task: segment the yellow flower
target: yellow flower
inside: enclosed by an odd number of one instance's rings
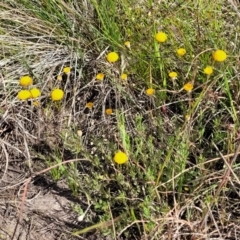
[[[93,102],[88,102],[86,105],[87,108],[91,109],[93,106]]]
[[[30,98],[31,98],[31,94],[29,90],[22,90],[18,92],[18,98],[21,100],[26,100]]]
[[[29,76],[24,76],[20,78],[19,83],[20,85],[25,87],[29,86],[33,84],[33,79]]]
[[[127,162],[128,161],[128,157],[124,152],[120,151],[118,151],[114,156],[113,160],[118,164],[123,164]]]
[[[55,89],[51,92],[51,96],[52,100],[58,101],[62,99],[64,97],[64,93],[63,90],[59,89]]]
[[[155,38],[158,42],[162,43],[166,41],[167,39],[167,34],[163,32],[158,32],[155,36]]]
[[[188,121],[190,120],[190,115],[186,114],[188,115],[185,115],[185,120]]]
[[[31,96],[32,98],[36,98],[40,96],[41,95],[41,91],[37,88],[33,88],[31,89],[30,90]]]
[[[186,49],[184,48],[180,48],[176,50],[176,51],[179,57],[180,56],[184,56],[186,53]]]
[[[71,68],[69,67],[64,67],[63,69],[63,73],[68,74],[70,74]]]
[[[78,129],[80,130],[77,130],[77,135],[80,137],[82,137],[83,134],[82,130]]]
[[[107,61],[111,63],[112,63],[116,62],[119,58],[119,55],[115,52],[111,52],[107,54]]]
[[[213,68],[214,67],[208,66],[204,68],[204,73],[207,75],[211,75],[213,72]]]
[[[123,73],[122,73],[120,77],[122,81],[123,80],[126,81],[128,76],[127,74]]]
[[[183,87],[184,90],[188,92],[191,92],[193,88],[193,84],[190,82],[188,83],[186,83]]]
[[[154,94],[155,92],[156,91],[152,88],[149,88],[145,91],[146,95],[150,96]]]
[[[218,62],[222,62],[226,60],[227,56],[226,52],[222,50],[215,50],[217,51],[213,52],[213,59]]]
[[[177,73],[175,72],[171,72],[170,71],[169,76],[171,79],[176,79],[177,77]]]
[[[130,41],[125,41],[124,45],[128,48],[130,49],[131,45],[130,46]]]
[[[111,108],[109,108],[105,110],[106,115],[111,115],[113,111]]]
[[[98,80],[102,81],[103,80],[105,75],[103,74],[105,73],[98,73],[96,76],[96,80]]]
[[[60,75],[58,75],[57,78],[58,81],[62,81],[62,76]]]

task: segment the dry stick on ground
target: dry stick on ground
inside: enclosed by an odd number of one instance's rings
[[[26,183],[25,182],[24,192],[22,198],[20,209],[19,214],[19,218],[18,216],[17,222],[15,226],[13,234],[11,238],[11,240],[13,240],[16,233],[17,227],[20,222],[22,214],[24,204],[27,192],[28,185],[31,179],[30,177]]]
[[[227,165],[227,169],[224,174],[222,180],[217,189],[215,194],[214,195],[213,200],[217,198],[222,189],[225,185],[227,182],[231,172],[233,172],[232,169],[232,167],[236,160],[238,156],[240,149],[240,141],[239,141],[233,157],[231,162],[228,165],[226,160],[223,156],[220,151],[214,143],[213,144],[215,148],[219,151],[220,155],[223,159],[226,165]],[[209,206],[207,210],[204,215],[200,225],[199,229],[202,230],[207,219],[209,215],[209,213],[211,206],[213,203],[213,201],[212,201]]]
[[[30,177],[26,179],[25,183],[24,192],[22,198],[19,214],[16,225],[15,226],[11,240],[13,240],[15,236],[17,228],[20,222],[22,215],[24,205],[26,197],[28,185],[34,177],[38,176],[39,175],[47,172],[52,169],[65,164],[80,161],[90,161],[86,159],[72,159],[70,160],[64,161],[48,168],[34,174]]]

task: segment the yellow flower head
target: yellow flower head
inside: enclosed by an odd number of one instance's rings
[[[105,76],[104,73],[98,73],[96,76],[96,80],[102,81],[103,80]]]
[[[127,162],[128,161],[128,157],[127,154],[121,151],[118,151],[114,156],[113,160],[118,164],[123,164]]]
[[[71,68],[69,67],[64,67],[63,69],[63,73],[68,74],[66,75],[70,74]]]
[[[170,71],[169,76],[171,79],[176,79],[177,77],[177,72],[171,72]]]
[[[18,97],[17,95],[18,99],[22,100],[26,100],[30,98],[31,98],[31,94],[29,90],[22,90],[18,92]]]
[[[78,129],[80,130],[77,130],[77,135],[80,137],[82,137],[83,134],[82,130]]]
[[[55,89],[51,92],[51,96],[52,100],[57,101],[58,101],[62,99],[63,99],[64,95],[64,94],[63,90],[59,89]]]
[[[111,63],[112,63],[116,62],[119,58],[119,55],[115,52],[111,52],[107,54],[107,61]]]
[[[184,48],[180,48],[176,50],[178,56],[180,56],[180,57],[185,55],[186,53],[186,49]]]
[[[29,86],[33,84],[33,79],[29,76],[24,76],[20,78],[19,83],[20,85],[25,87]]]
[[[155,38],[158,42],[162,43],[166,41],[167,39],[167,34],[161,31],[162,32],[158,32],[155,36]]]
[[[213,68],[214,67],[208,66],[204,68],[204,73],[207,75],[211,75],[213,72]]]
[[[153,88],[149,88],[145,91],[146,95],[151,96],[155,93],[155,90]]]
[[[87,108],[90,109],[93,107],[93,102],[88,102],[86,105]]]
[[[122,73],[120,77],[122,81],[123,80],[126,81],[128,76],[127,74],[123,73]]]
[[[226,60],[227,56],[226,52],[222,50],[215,50],[217,51],[213,52],[213,59],[218,62],[222,62]]]
[[[186,114],[188,115],[185,115],[185,120],[188,121],[190,120],[190,115]]]
[[[111,108],[109,108],[105,110],[106,115],[111,115],[113,111]]]
[[[191,92],[193,88],[193,84],[190,82],[188,83],[186,83],[183,87],[184,90],[188,92]]]
[[[57,78],[58,81],[62,81],[62,76],[60,75],[58,75]]]
[[[41,95],[41,91],[37,88],[32,88],[31,90],[30,88],[31,98],[37,98]]]
[[[124,45],[128,48],[130,49],[131,46],[130,41],[125,41]]]

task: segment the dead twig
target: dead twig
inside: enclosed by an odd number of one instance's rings
[[[209,205],[208,208],[204,214],[204,215],[200,224],[199,230],[203,229],[204,223],[205,223],[207,218],[208,218],[211,207],[213,205],[214,199],[216,199],[220,193],[222,189],[226,184],[228,181],[229,176],[232,171],[232,167],[236,160],[239,154],[240,148],[240,141],[239,141],[233,157],[231,162],[228,165],[227,163],[227,168],[224,175],[223,174],[222,180],[219,185],[217,189],[215,195],[214,193],[213,199]],[[214,147],[219,151],[220,155],[223,159],[226,164],[227,162],[226,160],[220,152],[216,145],[213,142]]]

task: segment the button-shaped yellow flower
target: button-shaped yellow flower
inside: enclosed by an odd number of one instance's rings
[[[113,111],[111,108],[109,108],[105,110],[106,115],[111,115]]]
[[[218,62],[222,62],[226,60],[227,56],[226,52],[222,50],[215,50],[217,51],[213,52],[213,59]]]
[[[62,81],[62,76],[60,75],[58,75],[57,78],[58,81]]]
[[[185,55],[186,53],[186,49],[184,48],[180,48],[176,50],[177,55],[181,57]]]
[[[63,73],[68,74],[66,75],[70,74],[71,70],[71,68],[69,67],[64,67],[63,69]]]
[[[96,76],[96,80],[102,81],[103,80],[105,76],[104,73],[98,73]]]
[[[177,77],[177,72],[173,72],[175,71],[169,73],[169,77],[172,79],[176,79]]]
[[[113,160],[118,164],[123,164],[127,162],[128,161],[128,157],[127,154],[121,151],[118,151],[114,156]]]
[[[111,63],[113,63],[117,61],[118,61],[119,57],[119,55],[115,52],[111,52],[107,54],[107,61]]]
[[[159,32],[155,35],[155,39],[159,42],[162,43],[166,41],[167,39],[167,34],[161,31]]]
[[[41,95],[41,91],[37,88],[32,88],[31,90],[30,88],[31,98],[37,98]]]
[[[154,95],[155,91],[153,88],[148,88],[148,90],[147,88],[145,92],[146,94],[146,95],[150,96]]]
[[[207,75],[211,75],[213,72],[213,68],[214,67],[208,66],[204,68],[204,73]]]
[[[93,102],[88,102],[86,105],[87,108],[90,109],[93,107]]]
[[[184,90],[188,92],[191,92],[193,88],[193,84],[190,82],[188,83],[186,83],[183,87]]]
[[[122,79],[120,80],[126,81],[128,76],[127,74],[123,73],[122,73],[120,77]]]
[[[57,101],[61,100],[64,96],[64,94],[63,90],[57,88],[55,89],[51,92],[51,96],[52,100]]]
[[[125,41],[124,45],[128,48],[130,49],[131,47],[130,41]]]
[[[29,90],[22,90],[18,92],[18,97],[17,95],[18,99],[22,100],[26,100],[30,98],[31,98],[31,94]]]
[[[24,76],[20,78],[19,83],[20,85],[25,87],[29,86],[33,84],[33,79],[29,76]]]
[[[190,115],[186,114],[188,115],[185,115],[185,120],[188,121],[190,120]]]

